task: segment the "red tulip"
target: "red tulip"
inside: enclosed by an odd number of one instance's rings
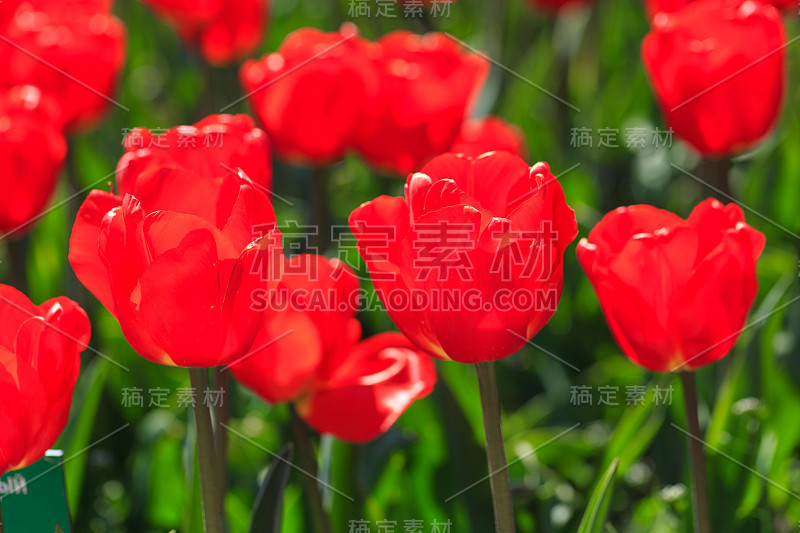
[[[756,262],[764,247],[764,236],[746,224],[742,210],[735,204],[723,205],[712,198],[698,205],[686,221],[669,212],[645,205],[618,208],[604,217],[578,246],[578,259],[593,285],[613,334],[626,355],[634,362],[650,370],[662,372],[697,369],[724,357],[735,344],[757,292]]]
[[[381,38],[369,51],[379,75],[379,87],[372,97],[362,103],[362,113],[354,147],[368,163],[379,170],[403,175],[416,170],[433,157],[449,150],[456,138],[466,117],[488,74],[488,62],[480,55],[466,51],[450,37],[439,33],[433,33],[422,36],[403,31],[396,31]]]
[[[454,153],[459,153],[475,157],[490,151],[508,151],[523,159],[527,157],[526,141],[524,135],[520,129],[497,117],[489,116],[483,119],[473,119],[465,122],[459,135],[450,150]]]
[[[231,366],[236,378],[270,403],[295,402],[299,412],[314,429],[348,441],[363,442],[371,440],[387,430],[414,401],[427,395],[432,389],[436,379],[434,366],[427,356],[416,351],[401,334],[386,333],[361,341],[361,328],[355,316],[360,290],[358,281],[350,269],[339,261],[313,255],[300,255],[287,260],[278,290],[256,301],[264,305],[264,320],[250,352]]]
[[[258,60],[247,61],[241,68],[241,81],[255,114],[268,132],[277,152],[283,159],[315,165],[324,165],[342,158],[351,145],[356,127],[360,121],[360,112],[368,95],[376,90],[377,75],[366,54],[367,42],[358,36],[354,24],[344,24],[338,32],[324,33],[312,28],[303,28],[289,35],[276,53],[269,54]]]
[[[23,0],[6,0],[2,5],[0,9],[0,35],[5,35],[5,26],[11,19],[12,21],[15,11],[18,9],[19,5],[23,3]]]
[[[475,158],[449,153],[436,158],[407,179],[404,198],[382,196],[361,206],[351,213],[349,222],[381,300],[398,328],[417,346],[438,357],[468,363],[500,359],[516,352],[545,325],[555,310],[563,282],[562,262],[564,250],[577,234],[575,215],[566,203],[563,192],[546,163],[540,162],[529,168],[523,160],[507,152],[494,152]]]
[[[106,3],[88,1],[54,2],[40,0],[32,3],[23,2],[16,11],[13,17],[0,27],[0,34],[8,40],[0,40],[0,86],[33,85],[59,101],[63,117],[63,124],[68,133],[94,126],[110,106],[115,93],[117,78],[124,64],[125,54],[125,29],[121,22],[106,11],[96,11]]]
[[[360,322],[355,318],[356,308],[351,302],[352,295],[358,295],[359,282],[349,269],[337,261],[314,255],[300,255],[287,260],[278,290],[255,295],[254,304],[267,315],[253,343],[250,355],[232,367],[238,379],[258,392],[269,403],[280,403],[294,399],[308,388],[327,355],[332,356],[357,342],[361,335]],[[279,343],[272,340],[285,336]]]
[[[645,0],[646,10],[651,18],[660,12],[667,13],[673,13],[678,11],[685,6],[693,1],[691,0]],[[763,0],[765,3],[770,4],[781,10],[796,10],[798,6],[797,0]]]
[[[2,33],[2,25],[8,22],[14,18],[16,12],[22,4],[27,4],[26,9],[31,7],[36,11],[44,13],[50,13],[57,12],[61,15],[68,15],[76,13],[97,12],[110,13],[112,8],[112,0],[3,0],[0,10],[0,33]]]
[[[236,173],[235,169],[240,168],[258,187],[268,193],[271,188],[271,149],[265,132],[255,127],[251,118],[246,115],[211,115],[192,126],[176,126],[159,135],[154,134],[145,128],[136,128],[127,135],[124,142],[126,153],[120,160],[117,167],[117,183],[122,194],[128,191],[130,183],[135,183],[139,177],[153,171],[160,172],[162,168],[186,169],[208,176],[217,176],[228,173]]]
[[[650,18],[654,17],[658,12],[671,13],[678,12],[681,8],[690,3],[691,0],[644,0],[646,10]]]
[[[54,443],[66,424],[80,367],[79,353],[85,349],[90,337],[90,324],[84,311],[69,299],[61,297],[50,300],[38,307],[32,304],[26,296],[9,286],[0,285],[0,428],[0,474],[27,466],[39,460]]]
[[[298,404],[298,411],[315,430],[351,442],[369,442],[388,430],[413,402],[430,394],[436,381],[435,367],[428,356],[417,351],[403,335],[389,332],[376,335],[356,345],[348,354],[346,359],[313,393],[303,397]]]
[[[275,216],[267,194],[258,189],[244,174],[223,173],[222,177],[214,177],[188,169],[161,167],[139,174],[134,181],[125,181],[125,197],[94,190],[80,208],[71,237],[69,259],[79,279],[118,320],[129,343],[141,356],[158,363],[188,367],[206,367],[224,365],[239,357],[252,341],[258,324],[258,311],[251,308],[251,293],[260,287],[265,279],[271,282],[278,278],[273,271],[280,255],[280,235],[275,228]]]
[[[201,0],[197,2],[185,0],[141,0],[172,25],[181,37],[189,46],[196,47],[211,64],[223,64],[232,62],[253,52],[259,45],[263,37],[268,17],[268,0],[239,0],[235,2],[225,2],[221,0]]]
[[[728,155],[750,149],[768,134],[777,121],[783,100],[786,77],[785,45],[786,39],[782,21],[776,9],[755,0],[697,0],[674,14],[661,14],[653,20],[653,28],[643,42],[642,55],[650,80],[667,121],[677,134],[703,155],[711,157]]]
[[[60,131],[56,103],[42,95],[36,87],[24,86],[5,91],[0,90],[0,185],[0,237],[10,233],[22,233],[28,224],[42,212],[54,192],[66,153],[66,143]]]

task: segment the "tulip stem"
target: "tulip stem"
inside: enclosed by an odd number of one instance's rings
[[[328,516],[324,509],[321,492],[318,483],[318,471],[317,460],[308,430],[304,422],[297,413],[295,407],[289,404],[290,423],[298,456],[299,465],[303,472],[303,482],[305,487],[307,500],[311,513],[311,517],[315,531],[319,533],[332,533],[332,528]]]
[[[224,511],[223,494],[218,477],[218,458],[215,451],[215,440],[211,417],[212,406],[205,401],[205,392],[209,386],[208,368],[189,368],[192,387],[197,395],[194,404],[194,410],[197,435],[199,468],[200,472],[203,507],[203,513],[206,533],[224,533]]]
[[[313,223],[317,232],[312,252],[318,254],[323,254],[329,245],[331,227],[329,205],[328,206],[329,197],[328,193],[329,179],[328,169],[321,167],[313,169],[312,197],[313,219]]]
[[[718,159],[702,159],[701,166],[702,177],[711,195],[724,203],[731,201],[733,199],[731,194],[729,182],[729,176],[732,165],[730,158],[722,158]]]
[[[496,378],[495,363],[491,361],[478,363],[476,365],[484,422],[486,448],[493,502],[496,529],[496,533],[513,533],[515,529],[514,517],[509,478],[502,432],[501,411]]]
[[[680,372],[679,374],[682,382],[689,434],[687,437],[692,481],[692,495],[695,533],[710,533],[709,506],[707,487],[705,457],[703,447],[702,434],[700,430],[698,418],[698,403],[695,376],[694,372]]]
[[[221,391],[219,400],[219,404],[215,404],[214,409],[214,426],[215,448],[218,464],[217,463],[218,478],[223,488],[227,487],[228,479],[227,463],[228,453],[227,431],[225,428],[228,424],[230,416],[230,382],[229,371],[222,367],[217,367],[212,370],[212,378],[215,391]]]
[[[27,267],[28,243],[28,236],[17,237],[6,240],[8,259],[10,284],[19,291],[26,293],[28,290]]]

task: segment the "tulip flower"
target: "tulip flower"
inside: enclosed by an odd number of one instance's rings
[[[450,152],[468,155],[473,157],[477,157],[487,152],[496,151],[508,151],[521,158],[525,159],[527,155],[526,141],[523,132],[518,128],[497,117],[490,116],[482,119],[473,119],[465,122],[459,135],[451,148]]]
[[[312,255],[300,255],[287,260],[279,286],[263,301],[264,319],[250,352],[230,366],[237,379],[270,403],[293,402],[301,416],[316,430],[352,442],[368,442],[385,432],[412,403],[430,393],[436,380],[435,368],[427,355],[420,353],[402,334],[384,333],[361,341],[361,328],[355,316],[360,289],[358,281],[350,269],[338,260]]]
[[[653,19],[653,27],[641,46],[644,64],[663,113],[674,132],[703,156],[713,158],[730,155],[751,149],[768,134],[777,122],[783,102],[786,81],[785,32],[780,15],[774,7],[755,0],[696,0],[673,14],[661,13]]]
[[[269,54],[260,59],[245,62],[241,69],[241,81],[252,109],[269,134],[277,152],[284,160],[316,166],[322,166],[342,158],[351,145],[365,99],[376,90],[377,74],[366,52],[367,42],[358,36],[354,24],[344,24],[338,32],[327,33],[311,28],[302,28],[290,34],[284,41],[277,52]]]
[[[361,103],[362,112],[355,142],[356,151],[372,166],[381,171],[404,175],[419,168],[430,159],[450,149],[488,74],[488,62],[480,55],[465,50],[453,39],[443,34],[433,33],[421,36],[404,31],[396,31],[385,36],[373,44],[369,52],[379,76],[378,89],[370,98]]]
[[[134,181],[125,181],[124,196],[93,190],[80,209],[71,235],[69,260],[78,278],[103,304],[119,322],[126,339],[140,355],[154,362],[185,367],[208,367],[225,365],[242,355],[252,341],[258,324],[258,312],[251,308],[250,294],[266,282],[276,282],[279,273],[273,268],[281,254],[279,234],[275,228],[275,216],[268,196],[242,173],[237,176],[224,170],[221,177],[210,176],[188,169],[161,167],[139,174]]]
[[[35,2],[23,2],[0,27],[0,34],[6,39],[0,40],[0,86],[33,85],[59,102],[65,130],[69,133],[87,129],[95,125],[112,104],[116,88],[117,78],[124,65],[126,36],[123,24],[108,12],[106,3],[97,1],[76,1],[60,2],[39,0]]]
[[[66,424],[71,405],[73,392],[80,369],[80,354],[87,346],[90,336],[90,324],[85,312],[74,301],[61,297],[52,299],[39,306],[33,305],[27,297],[10,286],[0,285],[0,428],[0,474],[27,466],[39,460],[54,443]]]
[[[239,168],[263,191],[270,192],[272,176],[271,163],[271,151],[268,139],[264,131],[254,127],[252,119],[246,115],[211,115],[192,126],[176,126],[159,135],[155,135],[145,128],[135,128],[126,137],[124,143],[126,152],[117,165],[117,184],[122,195],[142,175],[165,168],[190,170],[208,176],[218,176]]]
[[[37,11],[43,13],[52,13],[56,12],[60,15],[93,12],[110,14],[112,7],[113,0],[4,0],[0,12],[0,32],[2,32],[2,26],[14,18],[17,11],[23,4],[29,4],[25,8],[26,10],[32,7]]]
[[[563,252],[577,234],[577,221],[547,163],[540,162],[530,167],[521,159],[508,152],[491,152],[475,158],[458,154],[441,154],[407,179],[404,198],[382,196],[360,206],[350,214],[349,223],[380,298],[397,327],[418,347],[439,358],[476,364],[486,435],[486,449],[489,471],[505,473],[491,479],[496,530],[500,533],[514,532],[514,520],[502,433],[498,391],[493,362],[517,351],[543,327],[555,311],[563,283]]]
[[[565,248],[578,233],[574,213],[566,203],[561,187],[544,161],[529,167],[523,160],[507,152],[493,152],[475,158],[449,153],[436,158],[406,180],[405,198],[382,196],[361,206],[351,213],[349,222],[381,300],[398,328],[413,342],[436,357],[469,363],[501,359],[517,351],[547,323],[555,310],[563,283],[562,260]]]
[[[696,386],[693,371],[719,360],[730,352],[741,332],[757,292],[756,264],[765,244],[765,237],[746,223],[741,208],[735,204],[724,205],[714,199],[708,199],[697,206],[686,220],[666,211],[647,205],[621,207],[606,215],[578,245],[578,259],[594,288],[613,334],[623,351],[634,363],[657,372],[680,372],[687,414],[695,528],[696,533],[711,533],[702,434],[699,426]]]
[[[764,236],[746,224],[742,210],[735,204],[724,205],[710,198],[698,205],[686,220],[666,211],[645,205],[618,208],[604,217],[578,246],[578,259],[593,285],[613,334],[626,355],[636,364],[657,372],[687,371],[703,367],[727,355],[736,342],[757,293],[756,262],[765,244]]]
[[[678,11],[694,0],[645,0],[645,6],[650,19],[661,12],[666,13],[673,13]],[[798,5],[797,0],[763,0],[763,3],[770,4],[781,10],[796,10]]]
[[[66,153],[66,142],[60,130],[57,104],[33,86],[23,86],[6,91],[0,90],[0,185],[0,237],[10,233],[19,234],[28,228],[30,222],[37,218],[48,203],[55,189]]]
[[[269,14],[268,0],[239,0],[235,2],[226,2],[222,0],[204,0],[198,1],[176,0],[141,0],[157,14],[165,19],[176,31],[186,44],[199,50],[208,62],[217,65],[230,63],[251,53],[257,48],[263,38]]]

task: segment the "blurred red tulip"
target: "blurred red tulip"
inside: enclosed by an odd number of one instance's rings
[[[691,0],[644,0],[646,10],[650,19],[660,12],[667,13],[671,13],[679,11],[681,8],[690,3]]]
[[[112,0],[3,0],[0,10],[0,34],[3,34],[2,25],[13,19],[14,15],[21,5],[27,4],[25,9],[33,8],[36,12],[51,13],[57,12],[62,16],[81,16],[82,13],[95,13],[99,12],[110,13],[112,8]]]
[[[90,338],[90,324],[85,312],[71,300],[61,297],[49,300],[40,306],[33,305],[27,297],[12,287],[0,284],[0,428],[0,474],[27,466],[39,460],[54,443],[66,424],[71,405],[73,391],[80,369],[80,352],[86,348]]]
[[[435,156],[448,151],[457,137],[462,125],[488,74],[488,62],[480,55],[464,50],[456,41],[444,34],[432,33],[422,36],[403,31],[396,31],[385,36],[371,46],[369,52],[379,75],[379,87],[372,97],[362,103],[362,112],[354,147],[366,161],[378,170],[403,175],[413,171]]]
[[[67,149],[66,142],[60,131],[58,109],[55,102],[42,95],[36,87],[26,86],[0,91],[0,177],[0,239],[9,233],[18,234],[29,228],[28,223],[38,216],[47,205],[56,187]]]
[[[169,23],[189,46],[197,47],[208,62],[219,65],[229,63],[248,55],[256,49],[263,38],[269,14],[268,0],[239,0],[235,2],[225,2],[221,0],[202,0],[198,1],[180,0],[141,0]]]
[[[508,151],[521,158],[526,159],[527,155],[526,141],[523,132],[518,128],[497,117],[489,116],[482,119],[473,119],[465,122],[459,135],[449,152],[460,153],[474,157],[478,157],[484,153],[494,151]]]
[[[246,115],[211,115],[192,126],[176,126],[159,135],[144,128],[135,128],[126,136],[124,143],[126,152],[117,165],[117,183],[123,196],[128,190],[130,185],[143,175],[154,171],[159,172],[164,168],[191,170],[205,176],[217,176],[229,173],[235,174],[239,168],[262,190],[270,194],[272,177],[270,144],[265,132],[255,127],[251,118]]]
[[[358,294],[359,282],[343,263],[314,255],[299,255],[287,260],[278,289],[256,300],[265,315],[265,319],[247,357],[232,367],[239,380],[256,391],[269,403],[278,403],[293,400],[309,387],[326,357],[332,357],[356,343],[361,337],[360,322],[355,318],[356,308],[351,302],[352,295]],[[279,337],[280,342],[272,342]]]
[[[407,179],[404,198],[382,196],[361,206],[351,213],[349,222],[383,305],[402,333],[422,349],[441,358],[470,363],[500,359],[517,351],[544,326],[556,309],[563,281],[562,258],[565,249],[578,233],[575,217],[565,200],[562,188],[543,161],[529,168],[523,160],[507,152],[493,152],[477,158],[452,154],[440,155]]]
[[[678,11],[685,6],[691,3],[694,0],[645,0],[645,6],[650,19],[660,12],[667,13],[673,13]],[[764,3],[770,4],[781,10],[797,10],[798,6],[797,0],[764,0]]]
[[[187,367],[207,367],[225,365],[240,356],[250,345],[258,327],[259,312],[251,308],[251,293],[267,282],[275,282],[281,253],[280,235],[275,228],[275,216],[268,196],[257,188],[244,174],[223,173],[222,177],[214,177],[188,169],[160,167],[139,174],[134,181],[126,182],[124,197],[96,190],[91,192],[79,211],[70,242],[69,260],[78,278],[118,320],[129,343],[142,356],[157,363]]]
[[[38,0],[21,3],[12,17],[0,25],[0,86],[7,87],[30,84],[59,101],[63,118],[63,127],[70,133],[94,126],[108,109],[114,97],[118,76],[123,68],[125,57],[125,29],[121,22],[104,10],[96,9],[109,7],[105,1],[78,1],[56,2]]]
[[[276,53],[269,54],[258,60],[247,61],[241,68],[241,81],[252,109],[269,134],[277,152],[283,159],[314,165],[325,165],[341,158],[353,143],[353,136],[366,98],[376,90],[377,74],[366,53],[367,43],[358,35],[354,24],[344,24],[338,32],[324,33],[312,28],[303,28],[290,34]]]
[[[713,157],[729,155],[750,149],[766,136],[777,122],[782,105],[787,75],[785,53],[786,38],[781,18],[775,7],[752,0],[699,0],[672,14],[659,14],[653,21],[653,28],[643,42],[642,53],[645,66],[663,113],[676,134],[704,156]]]
[[[735,204],[723,205],[715,199],[708,199],[697,206],[686,221],[667,211],[644,205],[618,208],[604,217],[578,246],[578,259],[593,285],[611,330],[624,353],[635,363],[653,371],[664,372],[693,370],[714,362],[729,353],[742,329],[757,292],[756,262],[764,247],[765,237],[746,224],[742,210]]]
[[[264,320],[250,351],[231,366],[236,378],[271,404],[296,401],[299,412],[313,428],[322,433],[330,433],[341,439],[356,442],[372,440],[387,430],[414,401],[427,395],[436,381],[435,369],[428,356],[415,350],[401,334],[386,333],[361,341],[361,328],[355,316],[360,284],[351,270],[338,260],[312,255],[299,255],[286,261],[280,285],[265,302]]]
[[[388,430],[413,402],[430,394],[436,382],[436,372],[432,360],[425,354],[418,351],[402,334],[389,332],[376,335],[365,340],[354,346],[340,366],[335,367],[333,373],[310,394],[303,397],[298,404],[298,412],[318,433],[331,434],[340,439],[352,442],[369,442]]]

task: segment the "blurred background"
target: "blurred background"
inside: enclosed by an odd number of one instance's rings
[[[37,303],[63,293],[79,302],[93,318],[93,348],[114,362],[87,351],[68,426],[58,445],[70,459],[65,466],[75,531],[95,533],[201,531],[201,506],[190,412],[178,402],[179,388],[189,386],[187,372],[149,363],[132,352],[114,319],[77,281],[67,265],[68,233],[87,187],[107,188],[122,150],[123,135],[137,125],[156,130],[193,123],[241,98],[237,67],[211,68],[183,45],[171,29],[138,1],[117,2],[113,12],[128,26],[128,55],[117,98],[130,112],[114,108],[100,128],[70,140],[69,161],[52,209],[25,239],[0,253],[24,266],[31,299]],[[395,6],[396,17],[378,16],[374,1],[370,14],[359,16],[350,0],[274,0],[266,38],[258,55],[276,50],[287,34],[305,25],[331,32],[349,20],[371,40],[395,29],[446,31],[496,60],[474,115],[496,114],[524,130],[531,161],[546,160],[561,182],[584,237],[604,213],[622,204],[649,203],[684,216],[710,192],[686,172],[702,176],[698,158],[667,133],[645,75],[638,50],[648,28],[644,7],[636,0],[605,0],[555,14],[534,8],[524,0],[460,0],[435,16],[405,17],[402,6]],[[686,427],[678,377],[655,375],[628,362],[612,339],[591,286],[577,264],[573,244],[566,253],[564,294],[555,316],[529,347],[497,365],[507,450],[520,532],[575,532],[593,488],[614,457],[621,458],[607,531],[653,533],[691,531],[685,435],[670,424]],[[759,267],[760,292],[746,329],[729,357],[698,372],[701,419],[707,430],[709,473],[713,531],[736,533],[797,531],[800,515],[800,360],[796,355],[800,316],[797,287],[800,211],[800,47],[787,47],[790,70],[788,101],[778,128],[756,151],[734,159],[730,189],[746,208],[747,222],[768,236]],[[369,445],[349,445],[326,437],[320,440],[322,478],[355,500],[328,491],[335,531],[487,532],[493,529],[489,482],[451,497],[486,475],[480,400],[472,366],[438,362],[440,380],[433,395],[414,404],[391,431]],[[260,480],[289,436],[287,407],[271,407],[234,384],[231,427],[248,439],[230,435],[231,487],[227,501],[232,533],[245,533]],[[334,224],[345,224],[350,210],[380,194],[402,195],[403,180],[376,175],[354,156],[334,166],[327,194]],[[275,208],[280,222],[310,223],[312,171],[274,161]],[[293,471],[284,506],[284,532],[308,531],[300,474]],[[360,316],[368,334],[394,328],[385,313],[373,310]],[[333,246],[325,254],[340,255],[365,273],[355,250]],[[799,34],[796,14],[785,15],[789,40]],[[153,389],[167,389],[164,407],[153,406]],[[9,282],[9,261],[0,262],[0,279]],[[226,112],[249,112],[243,101]],[[395,528],[379,529],[381,519]],[[137,393],[143,405],[130,404]]]

